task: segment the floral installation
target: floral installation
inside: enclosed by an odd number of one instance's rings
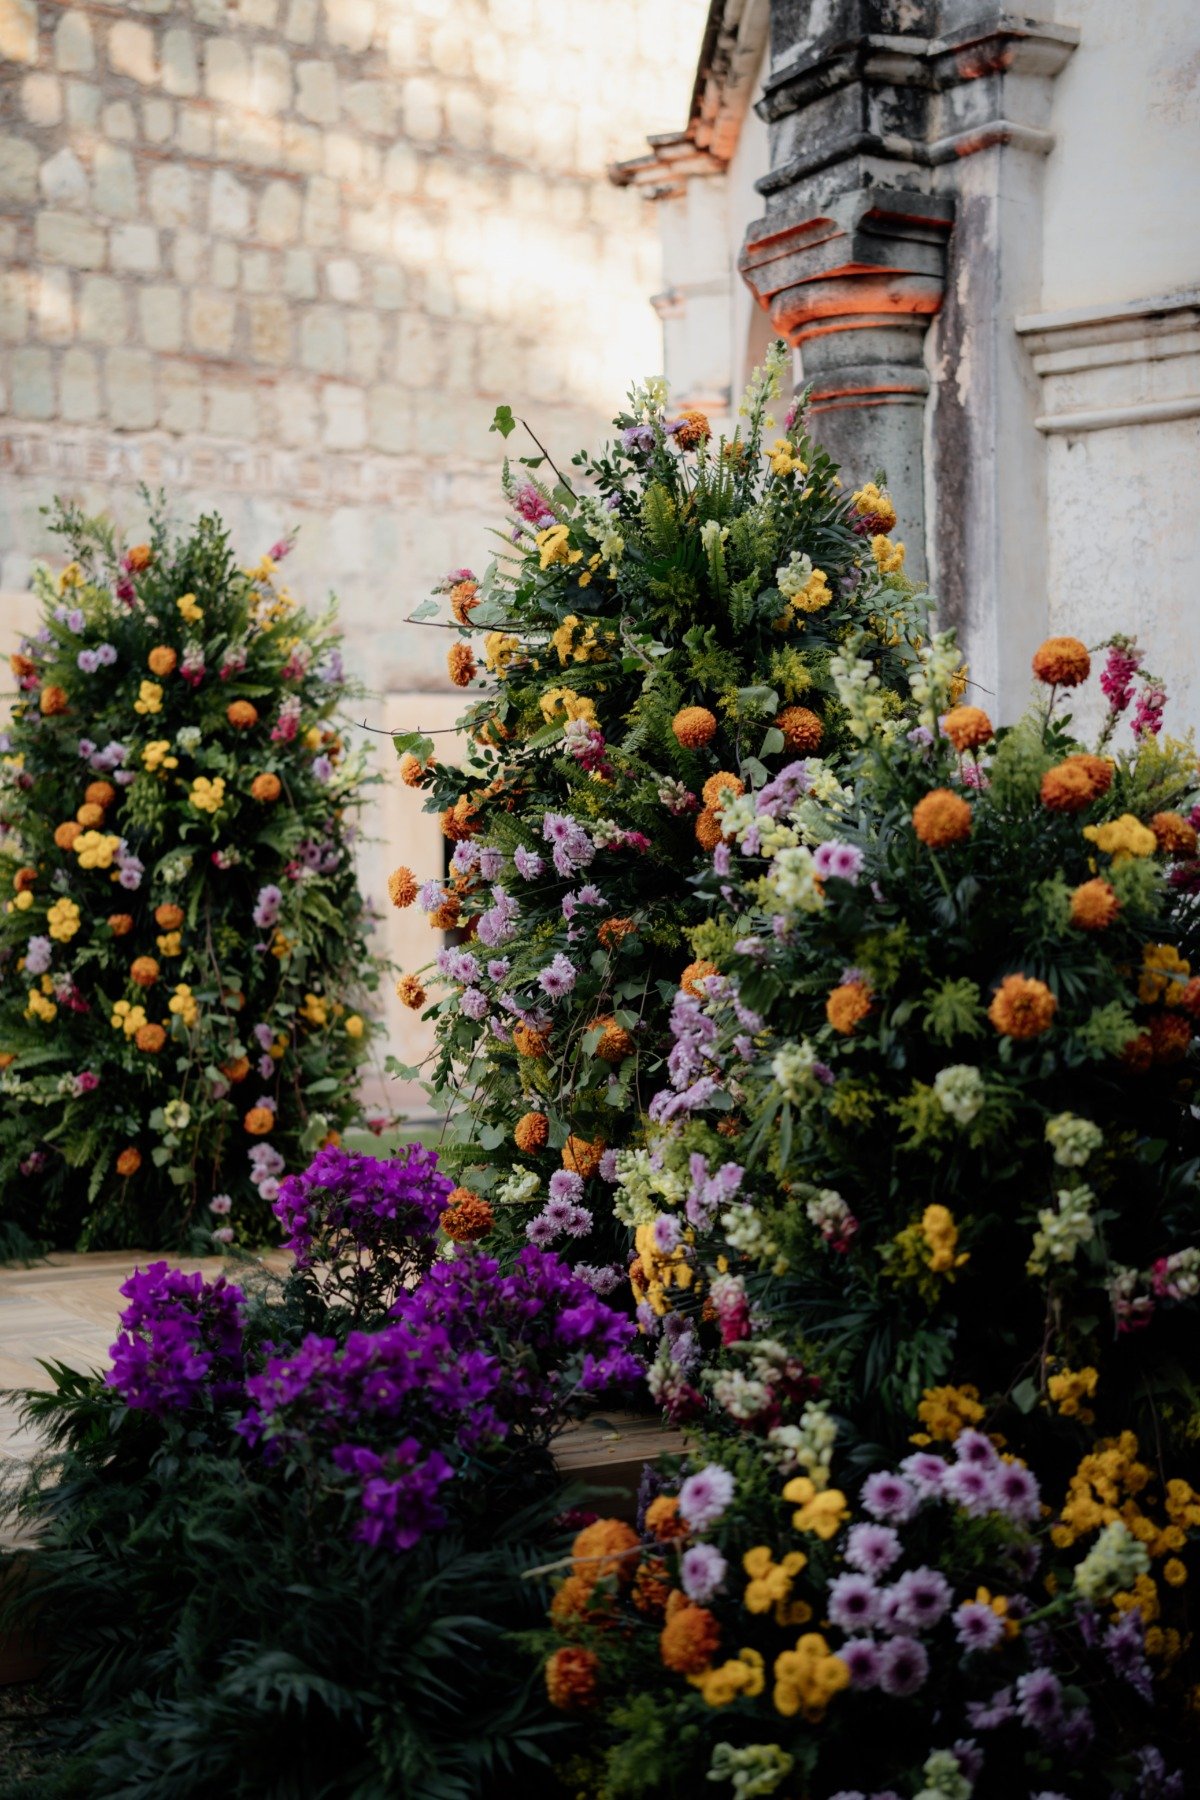
[[[43,621],[11,659],[20,694],[0,750],[0,1080],[6,1103],[0,1133],[1,1226],[25,1240],[86,1247],[181,1242],[211,1233],[220,1242],[258,1243],[272,1224],[270,1205],[283,1171],[357,1116],[356,1077],[374,1030],[368,1009],[382,967],[366,947],[370,918],[355,881],[351,855],[366,774],[362,754],[350,750],[336,722],[348,693],[333,615],[315,619],[300,611],[277,577],[286,542],[249,570],[236,567],[220,520],[207,516],[178,538],[155,513],[149,542],[121,551],[108,526],[64,507],[52,519],[72,555],[58,575],[36,574]]]
[[[1029,1795],[1080,1800],[1104,1791],[1182,1797],[1200,1765],[1199,1688],[1189,1596],[1200,1516],[1200,1425],[1192,1378],[1200,1263],[1193,1031],[1200,1014],[1196,761],[1192,745],[1161,740],[1162,705],[1134,708],[1129,641],[1108,645],[1101,676],[1111,709],[1097,750],[1075,740],[1065,705],[1091,672],[1091,653],[1075,638],[1049,639],[1034,659],[1038,699],[1020,724],[1002,730],[957,691],[958,649],[945,635],[920,648],[904,713],[881,719],[853,642],[839,659],[839,695],[863,748],[835,792],[814,793],[808,760],[793,762],[760,795],[730,795],[718,813],[723,839],[698,885],[714,909],[690,939],[703,975],[674,999],[666,1082],[648,1099],[646,1143],[616,1156],[615,1212],[635,1233],[634,1287],[655,1399],[696,1435],[688,1461],[649,1482],[619,1565],[592,1565],[581,1547],[553,1606],[547,1687],[555,1706],[579,1718],[600,1792],[636,1796],[701,1782],[821,1800]]]
[[[473,746],[463,768],[438,763],[432,738],[397,736],[403,780],[425,790],[452,847],[447,878],[401,867],[390,879],[393,904],[421,907],[438,936],[430,968],[405,974],[397,990],[407,1005],[432,1008],[438,1040],[430,1091],[449,1119],[448,1150],[467,1190],[490,1206],[489,1242],[507,1257],[523,1242],[558,1246],[603,1285],[624,1263],[628,1235],[612,1215],[614,1155],[640,1139],[645,1101],[662,1077],[673,997],[696,978],[685,934],[704,909],[687,884],[722,840],[718,810],[725,799],[767,791],[798,753],[809,754],[818,791],[840,792],[838,769],[858,743],[836,676],[846,639],[853,634],[880,718],[898,714],[924,626],[924,601],[903,572],[904,546],[893,542],[894,506],[874,481],[851,494],[808,432],[803,401],[791,405],[781,426],[773,417],[789,352],[778,344],[750,383],[735,434],[717,439],[701,412],[672,413],[662,381],[635,387],[613,443],[596,457],[580,451],[566,474],[541,453],[504,466],[510,520],[486,574],[455,570],[441,587],[451,614],[450,678],[472,694],[460,725]],[[516,422],[502,407],[493,426],[508,436]],[[433,618],[436,599],[414,616]]]

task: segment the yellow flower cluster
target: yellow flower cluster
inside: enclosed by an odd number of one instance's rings
[[[174,769],[178,766],[178,758],[169,754],[171,747],[170,740],[153,740],[144,747],[142,755],[145,768],[150,771]]]
[[[6,911],[16,910],[21,911],[30,910],[34,903],[34,897],[32,891],[27,888],[18,892],[11,901],[6,904]]]
[[[552,636],[550,641],[558,655],[560,663],[564,665],[572,661],[583,663],[606,660],[608,654],[604,644],[599,641],[597,624],[591,620],[583,624],[576,615],[567,615]]]
[[[553,722],[560,711],[564,712],[568,720],[582,719],[594,729],[597,725],[597,720],[594,701],[588,696],[579,694],[570,688],[561,687],[548,690],[541,696],[540,705],[543,715],[547,722]]]
[[[793,1515],[793,1525],[796,1530],[817,1535],[823,1542],[832,1539],[850,1516],[844,1493],[835,1488],[818,1489],[808,1476],[799,1476],[789,1481],[783,1490],[783,1498],[799,1508]]]
[[[571,548],[569,542],[569,526],[559,523],[535,533],[535,543],[539,552],[540,568],[544,570],[555,564],[573,565],[581,560],[583,554],[581,550]]]
[[[366,1026],[361,1016],[356,1013],[352,1013],[345,1019],[343,1028],[347,1035],[356,1040],[362,1037]]]
[[[824,1637],[818,1633],[807,1633],[800,1637],[795,1650],[781,1653],[776,1659],[774,1667],[775,1683],[773,1698],[776,1710],[786,1717],[792,1717],[801,1712],[810,1723],[819,1721],[833,1696],[848,1686],[850,1681],[849,1667],[841,1658],[831,1653]]]
[[[123,1031],[126,1037],[133,1037],[148,1022],[144,1008],[139,1004],[132,1004],[124,999],[115,1003],[114,1010],[110,1020],[112,1027]]]
[[[174,930],[159,934],[156,938],[156,945],[160,955],[167,959],[179,956],[182,950],[182,935],[180,931]]]
[[[514,634],[497,631],[489,631],[484,638],[484,653],[486,666],[489,671],[503,676],[520,648],[520,641]]]
[[[812,1609],[806,1601],[791,1599],[794,1578],[806,1567],[808,1559],[802,1551],[787,1552],[778,1563],[774,1560],[768,1546],[756,1546],[743,1555],[743,1567],[748,1579],[742,1602],[748,1611],[759,1615],[773,1609],[777,1624],[784,1627],[805,1624],[812,1618]]]
[[[733,1658],[720,1665],[688,1677],[690,1684],[698,1689],[706,1704],[715,1707],[728,1704],[738,1698],[756,1699],[765,1689],[764,1659],[758,1651],[745,1647]]]
[[[821,610],[832,602],[833,596],[828,584],[828,578],[822,569],[814,569],[803,588],[791,597],[790,606],[795,611],[810,614]]]
[[[198,603],[194,594],[188,592],[177,601],[177,608],[183,620],[189,624],[197,624],[203,622],[204,614]],[[270,574],[259,574],[250,570],[251,579],[268,580]],[[263,558],[263,565],[270,565],[270,570],[274,569],[274,565],[269,558]]]
[[[1179,1005],[1191,972],[1189,963],[1181,957],[1176,947],[1160,944],[1145,944],[1143,948],[1143,964],[1138,983],[1138,1000],[1145,1004],[1152,1004],[1162,998],[1167,1006]]]
[[[852,494],[852,503],[856,512],[862,517],[869,517],[880,521],[886,530],[890,530],[896,521],[895,509],[890,497],[873,482],[866,482],[863,487]]]
[[[193,781],[189,799],[192,806],[196,809],[214,816],[224,803],[225,785],[224,777],[219,776],[212,778],[197,776]]]
[[[885,575],[899,572],[903,568],[906,552],[906,548],[903,542],[894,542],[884,534],[877,534],[870,539],[872,554],[880,573]]]
[[[1051,1539],[1058,1548],[1067,1548],[1083,1536],[1119,1520],[1134,1539],[1143,1544],[1151,1557],[1169,1557],[1186,1546],[1187,1530],[1200,1526],[1200,1496],[1184,1479],[1168,1479],[1163,1504],[1167,1523],[1159,1524],[1144,1512],[1137,1498],[1154,1481],[1154,1471],[1140,1459],[1137,1436],[1127,1430],[1115,1438],[1102,1440],[1082,1459],[1071,1478],[1059,1521],[1051,1530]],[[1164,1567],[1164,1576],[1175,1585],[1187,1575],[1182,1563],[1183,1575]]]
[[[918,1418],[924,1428],[923,1432],[913,1435],[910,1441],[919,1445],[935,1442],[953,1442],[964,1429],[976,1425],[983,1419],[985,1410],[980,1402],[978,1389],[970,1384],[959,1387],[945,1386],[926,1389],[917,1408]]]
[[[94,830],[81,832],[73,847],[78,858],[79,866],[83,869],[110,869],[121,842],[120,836],[110,834],[103,834]]]
[[[1110,855],[1115,867],[1130,859],[1151,856],[1157,848],[1157,841],[1153,832],[1133,815],[1127,813],[1114,820],[1101,825],[1090,825],[1083,828],[1083,836],[1103,852]]]
[[[1098,1371],[1090,1366],[1076,1371],[1064,1366],[1048,1377],[1047,1388],[1049,1398],[1062,1416],[1079,1418],[1082,1423],[1089,1424],[1095,1419],[1092,1410],[1082,1403],[1093,1398],[1097,1389]]]
[[[928,1267],[935,1273],[948,1273],[964,1264],[969,1258],[969,1253],[956,1253],[957,1230],[952,1214],[945,1206],[934,1204],[927,1207],[922,1215],[921,1228],[929,1248]]]
[[[31,989],[29,995],[26,1016],[38,1018],[46,1022],[52,1021],[57,1015],[57,1006],[37,989]]]
[[[134,711],[143,715],[161,712],[163,689],[160,684],[144,679],[140,684],[138,699],[134,703]]]
[[[177,984],[168,1005],[169,1012],[180,1017],[184,1025],[189,1029],[195,1026],[199,1018],[199,1007],[189,984]]]
[[[653,1224],[642,1224],[635,1229],[635,1242],[638,1258],[630,1270],[630,1278],[637,1300],[645,1299],[658,1317],[670,1310],[666,1291],[673,1286],[683,1291],[692,1285],[694,1270],[687,1261],[683,1242],[674,1251],[661,1251],[655,1241]],[[690,1229],[684,1233],[684,1243],[694,1242],[694,1233]]]
[[[80,909],[75,902],[64,896],[50,906],[47,913],[47,923],[50,937],[61,942],[69,942],[80,929],[81,921]]]
[[[314,1027],[324,1027],[328,1022],[328,1010],[325,1000],[310,991],[305,996],[302,1004],[298,1011],[301,1018]]]
[[[781,437],[774,441],[765,454],[769,457],[772,473],[778,477],[783,478],[797,473],[803,477],[807,472],[807,466],[795,452],[795,448],[787,438]]]

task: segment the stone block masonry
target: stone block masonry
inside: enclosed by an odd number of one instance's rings
[[[380,695],[361,716],[394,726],[446,688],[443,633],[404,626],[403,618],[449,565],[487,562],[503,445],[486,431],[495,404],[507,400],[561,454],[599,435],[633,379],[660,367],[658,324],[645,298],[661,284],[656,229],[637,197],[610,188],[605,165],[636,150],[646,128],[671,124],[700,42],[703,0],[315,0],[0,0],[0,609],[0,651],[8,651],[33,558],[57,553],[38,510],[55,491],[112,514],[136,537],[145,516],[138,485],[166,488],[180,517],[218,506],[247,560],[298,525],[289,584],[313,603],[338,592],[352,665]],[[378,852],[381,868],[405,853],[394,841]]]

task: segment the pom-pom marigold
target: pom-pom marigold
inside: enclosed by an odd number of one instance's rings
[[[514,1128],[513,1137],[517,1148],[524,1153],[529,1154],[535,1153],[544,1147],[548,1139],[549,1121],[544,1113],[533,1111],[524,1114],[519,1118]]]
[[[39,703],[43,716],[55,716],[68,711],[69,698],[65,689],[58,685],[52,683],[42,690]]]
[[[686,966],[680,977],[680,989],[695,997],[702,998],[703,992],[700,983],[719,973],[716,964],[704,959],[698,959]]]
[[[169,676],[175,669],[178,659],[176,650],[169,646],[160,645],[152,648],[147,655],[147,665],[154,676],[163,677]]]
[[[563,1167],[579,1174],[585,1181],[597,1174],[606,1145],[600,1140],[589,1140],[571,1133],[563,1146],[561,1154]]]
[[[1084,810],[1096,796],[1094,784],[1086,769],[1073,761],[1066,761],[1048,770],[1043,776],[1040,786],[1040,800],[1047,810],[1071,814]]]
[[[470,646],[464,643],[457,643],[451,646],[447,654],[447,667],[450,679],[455,686],[467,688],[477,673],[477,665]]]
[[[574,1573],[595,1582],[608,1575],[615,1576],[623,1587],[632,1581],[636,1568],[634,1553],[639,1549],[641,1541],[637,1533],[624,1521],[614,1518],[599,1518],[576,1534],[572,1547],[572,1568]]]
[[[418,887],[412,872],[407,866],[401,865],[391,872],[388,878],[387,886],[390,900],[395,907],[403,909],[411,905],[417,896]]]
[[[1186,1055],[1191,1039],[1191,1022],[1185,1014],[1176,1011],[1156,1013],[1150,1018],[1148,1028],[1152,1047],[1153,1061],[1156,1066],[1168,1066],[1181,1060]]]
[[[174,903],[163,903],[155,908],[154,916],[156,924],[164,931],[179,929],[184,921],[184,910]]]
[[[608,1063],[619,1063],[634,1050],[634,1040],[629,1031],[618,1024],[612,1016],[603,1016],[592,1021],[589,1031],[600,1028],[602,1034],[596,1047],[596,1054]]]
[[[672,730],[678,742],[684,749],[700,749],[712,741],[717,729],[717,722],[714,714],[706,708],[699,706],[689,706],[678,711],[672,721]]]
[[[406,753],[400,758],[399,769],[402,782],[408,787],[419,788],[424,784],[425,777],[435,766],[432,757],[424,766],[418,758],[410,753]]]
[[[243,1127],[250,1136],[264,1136],[270,1133],[274,1126],[275,1116],[269,1107],[256,1106],[249,1109],[243,1117]]]
[[[659,1495],[650,1503],[645,1512],[645,1525],[648,1532],[659,1542],[668,1542],[675,1538],[689,1536],[689,1528],[680,1511],[677,1495]]]
[[[1094,931],[1106,929],[1116,918],[1120,910],[1120,900],[1109,882],[1101,878],[1094,878],[1073,889],[1070,900],[1070,923],[1079,929]]]
[[[469,796],[463,795],[450,807],[441,814],[440,823],[443,835],[452,842],[461,842],[471,838],[477,829],[477,809]]]
[[[1042,1034],[1052,1026],[1058,1003],[1056,997],[1047,985],[1040,980],[1012,973],[1002,981],[988,1009],[988,1017],[999,1034],[1018,1040],[1029,1040]]]
[[[673,433],[676,442],[680,449],[687,451],[696,449],[711,437],[711,429],[707,416],[699,409],[684,409],[680,415]]]
[[[250,789],[251,797],[261,803],[272,803],[279,799],[283,787],[278,776],[272,772],[263,772],[254,777]]]
[[[439,905],[430,912],[428,918],[431,928],[445,931],[455,929],[459,923],[461,912],[461,902],[456,894],[447,894]]]
[[[667,1605],[667,1618],[660,1636],[660,1655],[664,1666],[676,1673],[684,1675],[698,1674],[709,1665],[720,1643],[720,1631],[714,1615],[705,1608],[686,1603],[679,1605],[674,1602],[684,1597],[673,1595]]]
[[[595,1653],[580,1646],[563,1646],[550,1656],[545,1666],[546,1689],[551,1704],[560,1711],[586,1711],[595,1706],[599,1699],[599,1660]]]
[[[600,925],[597,935],[601,946],[610,951],[614,950],[628,937],[637,933],[637,926],[634,920],[622,917],[607,919]]]
[[[513,1044],[520,1055],[535,1058],[545,1055],[550,1043],[550,1034],[549,1029],[538,1030],[524,1021],[520,1021],[513,1029]]]
[[[118,1155],[115,1162],[116,1171],[119,1176],[126,1179],[137,1173],[142,1163],[141,1153],[134,1146],[126,1146]]]
[[[107,923],[109,929],[115,937],[122,937],[129,934],[133,930],[134,922],[132,915],[125,913],[116,913],[108,916]]]
[[[132,573],[141,573],[148,567],[153,559],[153,551],[149,544],[143,543],[130,547],[124,559],[127,570]]]
[[[220,1065],[220,1073],[229,1081],[235,1085],[246,1079],[250,1071],[250,1061],[245,1055],[230,1060]]]
[[[166,1031],[162,1025],[151,1022],[140,1027],[135,1036],[135,1042],[138,1049],[146,1053],[155,1054],[161,1051],[166,1042]]]
[[[25,866],[18,869],[13,878],[14,889],[19,893],[32,890],[36,883],[37,877],[37,870],[30,866]]]
[[[697,816],[694,827],[694,835],[701,848],[707,852],[712,852],[722,840],[723,835],[715,811],[707,805]]]
[[[402,976],[397,982],[395,990],[398,997],[405,1006],[413,1010],[419,1010],[425,1005],[427,997],[426,991],[417,977],[410,974]]]
[[[808,708],[798,705],[789,705],[782,708],[773,722],[783,734],[787,750],[803,754],[813,754],[819,749],[824,736],[824,725],[819,716]]]
[[[963,796],[943,787],[928,792],[913,810],[912,819],[913,828],[919,840],[931,848],[942,848],[961,841],[969,835],[972,823],[971,808]]]
[[[226,709],[226,717],[229,724],[236,729],[249,729],[258,723],[258,709],[249,701],[241,699],[232,701]]]
[[[456,1242],[476,1242],[488,1234],[494,1223],[493,1209],[488,1201],[468,1188],[458,1186],[449,1193],[447,1206],[441,1217],[441,1226],[446,1236]]]
[[[1032,666],[1035,676],[1046,685],[1069,687],[1077,686],[1085,680],[1090,672],[1090,657],[1086,647],[1079,639],[1072,636],[1053,636],[1045,640],[1032,657]]]
[[[132,963],[130,969],[130,979],[136,985],[142,988],[149,988],[157,981],[160,971],[159,964],[155,958],[148,956],[138,956]]]
[[[465,579],[454,584],[449,591],[449,599],[452,613],[457,622],[464,627],[468,625],[470,615],[480,602],[478,583],[473,579]]]
[[[58,848],[67,851],[71,849],[83,828],[75,821],[65,821],[56,827],[54,834],[54,842]]]
[[[1161,852],[1174,857],[1189,857],[1195,855],[1197,848],[1197,832],[1194,826],[1175,811],[1162,811],[1154,814],[1148,822]]]
[[[94,802],[84,801],[77,810],[76,821],[85,830],[93,830],[103,823],[104,817],[104,808]]]
[[[941,725],[942,731],[959,753],[984,747],[994,735],[992,723],[984,709],[971,705],[955,706],[942,718]]]
[[[106,780],[97,780],[89,783],[86,788],[84,796],[85,802],[105,808],[111,805],[116,797],[116,788]]]
[[[872,1005],[872,995],[866,984],[860,981],[844,982],[830,991],[826,1004],[826,1015],[829,1022],[840,1034],[851,1035],[858,1023],[870,1013]]]
[[[741,796],[745,790],[745,784],[737,775],[724,771],[720,771],[706,779],[701,792],[704,808],[718,810],[730,794],[735,797]]]

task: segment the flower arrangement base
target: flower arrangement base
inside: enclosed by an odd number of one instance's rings
[[[631,1520],[635,1514],[638,1488],[644,1466],[666,1455],[682,1455],[687,1447],[685,1432],[662,1426],[656,1417],[610,1410],[568,1425],[554,1443],[554,1460],[563,1479],[605,1489],[604,1510],[614,1516]]]

